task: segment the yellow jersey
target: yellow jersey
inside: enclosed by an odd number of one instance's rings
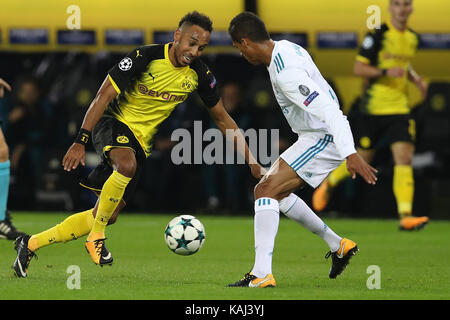
[[[362,97],[360,105],[361,111],[369,114],[376,115],[408,114],[410,110],[408,103],[406,87],[408,79],[408,70],[412,59],[416,52],[419,41],[418,35],[413,31],[409,29],[402,31],[395,29],[389,22],[382,25],[381,28],[367,34],[363,40],[356,59],[364,63],[383,69],[388,69],[394,67],[402,67],[405,71],[404,77],[399,78],[395,78],[384,76],[369,80],[369,84]]]
[[[105,111],[105,115],[114,117],[129,127],[142,147],[147,157],[151,154],[152,138],[161,122],[167,118],[178,104],[186,100],[189,95],[194,91],[198,92],[201,98],[207,107],[212,107],[216,105],[220,98],[214,76],[206,65],[199,59],[195,59],[190,65],[183,67],[175,67],[169,59],[168,52],[172,42],[164,45],[150,45],[139,47],[132,51],[108,72],[108,77],[118,94],[114,100],[110,103]]]

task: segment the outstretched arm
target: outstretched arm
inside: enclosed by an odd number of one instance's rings
[[[227,112],[223,105],[222,99],[220,99],[218,103],[213,107],[208,110],[210,115],[216,124],[226,138],[230,138],[230,134],[231,132],[234,139],[234,145],[236,150],[243,156],[245,160],[248,164],[251,170],[253,177],[260,179],[265,173],[265,169],[260,166],[256,159],[252,154],[244,137],[240,129],[235,122]]]

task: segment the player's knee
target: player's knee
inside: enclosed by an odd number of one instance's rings
[[[130,178],[134,177],[136,171],[137,165],[136,160],[132,159],[128,159],[120,162],[117,168],[117,171],[121,174],[127,177],[131,177]]]
[[[119,148],[115,148],[110,151],[110,156],[112,167],[118,172],[123,175],[130,178],[134,177],[136,170],[137,166],[137,162],[133,151],[129,149]]]
[[[269,197],[273,198],[274,196],[274,192],[270,178],[260,182],[255,186],[254,191],[254,195],[255,199],[257,199],[263,197]]]
[[[394,161],[396,165],[411,165],[414,153],[414,145],[410,143],[406,143],[400,142],[398,143],[394,143],[391,147],[392,152]]]
[[[396,155],[395,160],[396,165],[410,165],[412,164],[412,160],[413,156],[409,153],[407,152],[403,152],[405,153],[400,153]]]

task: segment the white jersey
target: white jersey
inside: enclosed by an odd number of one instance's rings
[[[272,54],[271,64],[267,67],[275,96],[292,130],[298,134],[312,132],[330,134],[340,155],[344,158],[356,152],[350,127],[347,119],[340,109],[338,100],[333,90],[323,77],[307,51],[300,46],[286,40],[274,41],[275,45]]]

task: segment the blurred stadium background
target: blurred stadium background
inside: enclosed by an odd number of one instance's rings
[[[12,210],[69,211],[81,210],[93,205],[96,197],[78,186],[78,177],[87,174],[99,161],[92,148],[88,149],[87,166],[70,174],[62,171],[61,160],[81,125],[84,114],[110,67],[138,45],[169,42],[180,18],[189,11],[197,10],[210,16],[214,24],[211,42],[203,57],[214,73],[234,109],[229,111],[242,128],[280,128],[280,149],[284,148],[295,140],[274,99],[265,67],[250,66],[232,46],[226,31],[231,18],[243,10],[255,11],[265,22],[274,39],[288,39],[301,45],[310,52],[322,73],[336,89],[343,111],[351,117],[351,109],[361,93],[361,80],[352,75],[353,65],[358,46],[366,31],[367,9],[371,4],[381,7],[381,21],[388,20],[388,0],[328,0],[316,1],[294,0],[163,1],[73,0],[10,1],[0,0],[0,76],[13,86],[13,91],[0,101],[0,117],[10,150],[12,173],[8,207]],[[425,101],[421,101],[420,94],[412,84],[409,88],[410,104],[417,122],[417,148],[413,163],[416,182],[414,214],[443,219],[450,218],[450,90],[450,2],[446,0],[413,1],[415,10],[410,20],[410,27],[421,35],[421,44],[413,63],[414,69],[430,83],[429,91]],[[155,141],[155,151],[147,161],[138,192],[125,211],[150,213],[183,210],[230,213],[250,212],[253,205],[252,193],[255,182],[246,166],[173,165],[170,160],[171,132],[176,128],[192,129],[194,120],[203,120],[203,130],[207,129],[211,124],[201,102],[194,96],[179,107],[163,125]],[[395,200],[392,194],[392,159],[387,147],[378,153],[375,163],[380,172],[379,186],[371,189],[361,181],[342,183],[328,209],[346,216],[396,218]],[[65,24],[72,14],[66,10],[73,4],[80,8],[80,30],[69,30]],[[25,99],[36,107],[27,117],[19,117],[13,110]],[[306,188],[298,192],[309,202],[312,189]]]

